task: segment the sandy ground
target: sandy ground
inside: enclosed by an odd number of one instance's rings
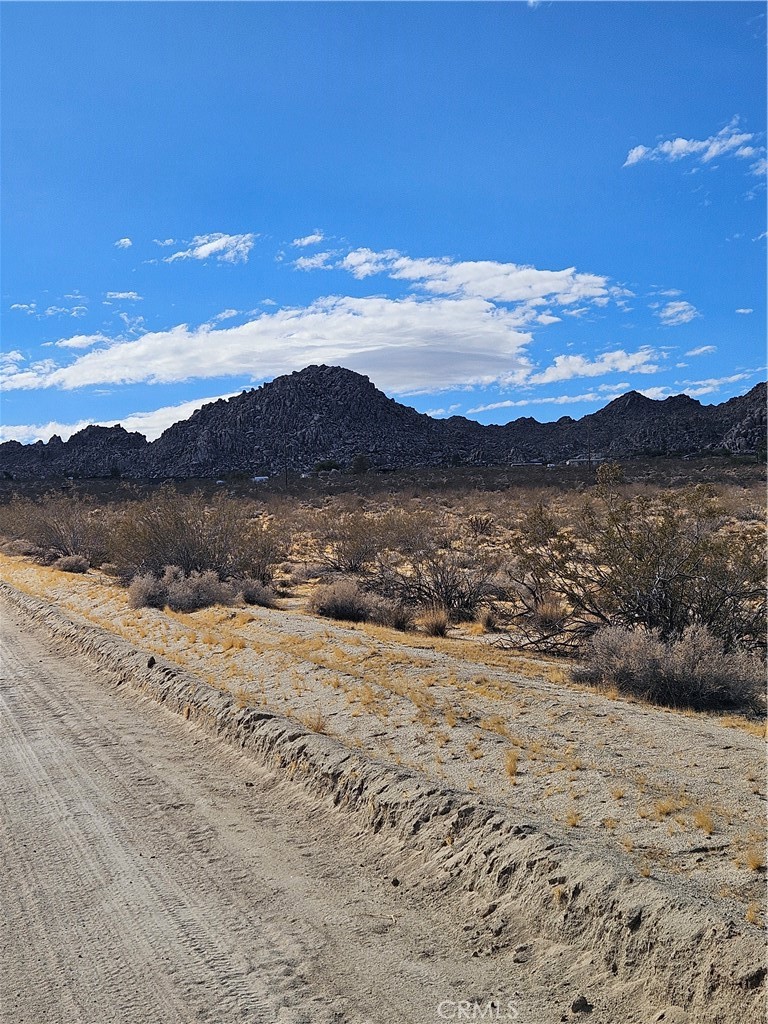
[[[404,873],[400,886],[381,867],[384,841],[351,832],[342,817],[176,717],[135,694],[100,685],[89,662],[55,650],[10,607],[2,607],[3,674],[0,695],[0,766],[2,893],[0,1020],[5,1024],[173,1024],[193,1021],[292,1024],[427,1022],[451,1019],[459,1002],[502,1005],[505,1017],[537,1024],[559,1019],[564,1005],[545,969],[534,983],[507,958],[479,958],[467,937],[463,906],[430,906]]]
[[[263,767],[131,689],[116,688],[94,663],[62,646],[14,605],[2,603],[3,674],[0,689],[0,767],[2,902],[0,1024],[163,1024],[177,1021],[376,1024],[471,1019],[549,1022],[728,1024],[735,1018],[721,998],[708,1009],[707,980],[732,941],[746,952],[732,967],[740,1020],[760,1019],[752,950],[761,948],[765,794],[762,730],[744,720],[666,711],[570,686],[563,666],[494,649],[490,637],[458,633],[446,640],[331,622],[305,614],[300,593],[273,610],[215,608],[188,615],[128,607],[125,593],[98,572],[76,577],[0,555],[0,578],[61,610],[71,621],[100,627],[147,652],[176,663],[246,705],[288,716],[364,758],[397,788],[398,766],[459,795],[470,792],[538,835],[548,876],[531,888],[531,905],[497,904],[472,884],[444,889],[447,865],[460,871],[464,853],[446,837],[431,861],[316,792]],[[617,911],[609,885],[593,918],[596,945],[568,945],[566,920],[579,927],[578,890],[598,892],[601,878],[627,879],[643,923],[632,956],[614,978],[598,946],[602,920],[616,939]],[[697,1008],[687,1012],[658,998],[660,974],[676,972],[697,982]],[[704,913],[700,953],[686,907]],[[430,842],[446,830],[438,818],[422,831]]]
[[[493,647],[488,636],[440,640],[373,627],[338,624],[302,613],[302,597],[284,601],[282,609],[212,609],[184,615],[128,607],[125,592],[97,573],[80,578],[0,555],[0,575],[20,589],[52,601],[74,619],[101,626],[184,667],[243,701],[289,716],[375,758],[413,769],[428,778],[514,809],[555,836],[623,864],[630,870],[717,902],[738,924],[759,925],[763,920],[766,800],[763,729],[738,718],[676,712],[604,696],[569,684],[562,664],[519,657]]]

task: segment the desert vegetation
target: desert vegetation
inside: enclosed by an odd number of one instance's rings
[[[696,482],[625,480],[620,467],[606,464],[593,476],[503,488],[457,486],[455,491],[421,492],[410,477],[406,487],[381,477],[376,491],[369,473],[354,478],[366,487],[297,496],[271,490],[258,497],[238,493],[236,487],[215,491],[168,485],[152,489],[118,488],[110,496],[76,488],[70,493],[12,494],[0,506],[0,533],[5,539],[3,550],[73,574],[99,569],[127,589],[131,606],[185,612],[217,605],[276,605],[301,593],[305,610],[321,617],[473,640],[512,652],[526,650],[563,659],[575,682],[670,706],[762,712],[765,651],[765,541],[759,476],[717,487]]]

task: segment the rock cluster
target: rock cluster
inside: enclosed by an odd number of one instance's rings
[[[527,416],[502,425],[486,426],[459,416],[439,421],[388,398],[364,376],[341,367],[311,366],[229,399],[206,404],[189,418],[172,425],[154,443],[123,428],[88,426],[64,442],[58,437],[26,446],[14,441],[0,445],[0,472],[17,479],[65,476],[160,478],[217,477],[233,471],[268,476],[285,470],[306,471],[326,460],[348,468],[361,455],[374,467],[390,469],[425,465],[550,463],[593,456],[618,460],[651,455],[688,455],[721,448],[736,453],[756,453],[766,442],[766,383],[757,384],[748,394],[708,407],[682,394],[656,402],[632,390],[596,412],[575,421],[569,417],[543,424]]]

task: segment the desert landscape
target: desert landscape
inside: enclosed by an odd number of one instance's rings
[[[576,1019],[582,996],[594,1020],[732,1020],[735,1006],[746,1020],[762,1014],[765,859],[764,707],[760,656],[761,466],[722,462],[720,486],[696,484],[697,474],[716,475],[711,464],[664,464],[655,481],[640,468],[603,467],[594,480],[545,478],[536,486],[483,490],[460,473],[428,479],[426,488],[385,476],[314,478],[301,496],[234,482],[231,488],[138,489],[127,483],[72,485],[68,494],[9,495],[0,512],[5,542],[0,559],[6,613],[44,643],[89,663],[110,689],[116,678],[241,749],[293,800],[310,799],[328,827],[383,846],[365,868],[408,883],[408,892],[442,916],[474,970],[511,971],[530,1020]],[[665,505],[672,505],[678,529],[666,539],[679,557],[693,535],[697,554],[726,536],[730,563],[744,550],[737,577],[745,588],[740,614],[731,606],[727,626],[743,630],[740,650],[727,656],[731,677],[711,676],[716,647],[686,666],[706,684],[690,695],[643,694],[632,680],[612,676],[581,634],[586,622],[550,578],[546,592],[533,604],[527,538],[545,510],[557,520],[549,552],[593,509],[624,508],[624,525],[651,518],[656,553]],[[607,602],[605,576],[597,574],[591,590]],[[415,580],[436,588],[429,599],[412,588]],[[623,660],[649,655],[623,647]]]

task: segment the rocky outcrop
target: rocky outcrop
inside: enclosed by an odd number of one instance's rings
[[[765,445],[766,384],[758,384],[746,395],[709,407],[683,394],[655,402],[632,390],[595,413],[576,420],[566,416],[553,423],[540,423],[528,416],[503,425],[484,426],[461,416],[437,421],[387,397],[366,377],[341,367],[311,366],[234,397],[205,405],[188,419],[174,424],[153,443],[120,427],[88,426],[63,443],[59,437],[27,446],[14,441],[0,445],[0,472],[18,478],[69,476],[116,476],[156,478],[216,477],[231,471],[270,476],[283,470],[304,471],[327,459],[348,467],[358,455],[365,455],[373,467],[388,469],[422,465],[481,464],[509,464],[539,461],[555,463],[592,454],[619,460],[657,454],[691,454],[720,448],[736,453],[755,453]]]

